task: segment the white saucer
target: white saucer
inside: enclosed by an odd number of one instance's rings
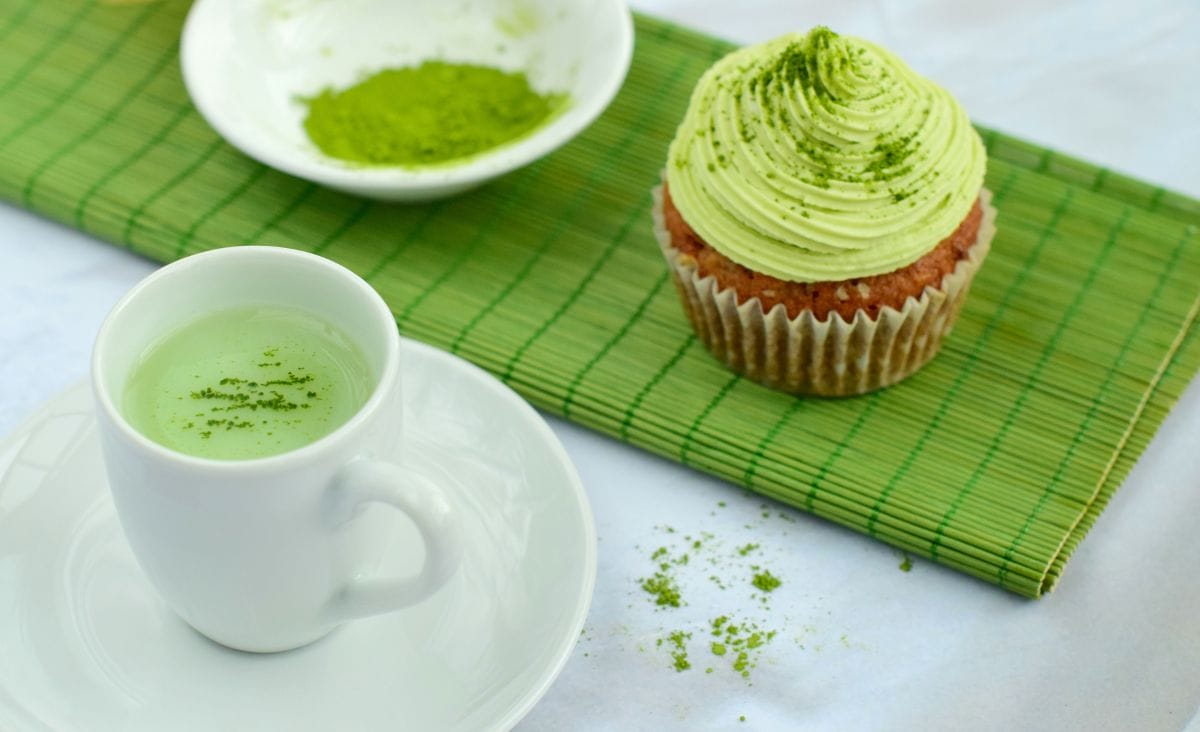
[[[406,459],[437,472],[452,485],[468,536],[463,566],[448,586],[424,603],[396,613],[350,623],[319,642],[296,651],[264,656],[229,651],[196,634],[168,609],[144,579],[120,531],[104,478],[88,385],[80,384],[56,398],[0,445],[0,730],[29,730],[465,730],[510,728],[532,708],[560,671],[579,636],[589,606],[596,573],[596,540],[592,516],[577,473],[556,437],[532,408],[485,372],[453,356],[412,341],[403,342]],[[411,542],[412,529],[403,518],[396,521],[395,542]]]

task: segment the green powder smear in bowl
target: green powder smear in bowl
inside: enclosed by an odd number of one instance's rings
[[[418,66],[382,70],[343,90],[326,89],[304,101],[309,109],[303,126],[313,143],[328,156],[359,164],[419,168],[461,161],[526,137],[551,119],[567,105],[566,94],[540,94],[531,87],[525,72],[512,73],[480,65],[427,61]]]

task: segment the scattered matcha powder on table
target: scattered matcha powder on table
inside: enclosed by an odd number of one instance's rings
[[[782,581],[768,570],[763,570],[755,573],[752,580],[753,586],[762,591],[769,593],[781,586]]]
[[[725,615],[710,620],[711,634],[714,638],[709,645],[713,655],[719,657],[730,656],[731,669],[749,681],[751,670],[757,666],[760,649],[775,638],[777,632],[773,630],[763,630],[755,622],[738,622]]]
[[[726,555],[716,549],[721,544],[712,533],[702,532],[697,536],[679,535],[673,527],[659,526],[655,529],[671,536],[672,544],[658,546],[647,555],[657,568],[652,575],[638,580],[639,586],[660,611],[686,606],[676,573],[694,560],[701,562],[705,561],[720,572],[744,568],[743,559],[752,553],[761,551],[760,544],[752,542],[736,547]],[[708,621],[712,637],[705,643],[713,658],[727,658],[730,669],[746,681],[750,680],[751,670],[756,667],[762,648],[776,636],[776,631],[761,628],[758,623],[749,620],[735,621],[727,614]],[[679,673],[692,668],[688,645],[693,633],[680,629],[671,631],[656,639],[655,647],[669,649],[673,668]],[[762,600],[766,603],[766,595],[782,585],[782,581],[768,570],[751,564],[752,586],[763,593]],[[707,577],[723,590],[730,587],[717,573]],[[714,667],[707,666],[704,673],[713,673]],[[681,548],[687,551],[676,554]]]
[[[671,648],[671,655],[674,667],[677,672],[681,672],[691,668],[686,645],[686,641],[692,637],[692,633],[679,630],[675,630],[668,635],[666,639]],[[661,637],[657,642],[658,647],[663,645],[663,640]]]
[[[669,548],[661,545],[650,556],[651,561],[659,562],[657,570],[652,576],[639,579],[639,585],[654,601],[658,607],[680,607],[683,603],[678,584],[672,572],[674,567],[685,566],[690,562],[690,555],[686,553],[672,559]],[[684,538],[689,542],[692,549],[697,550],[704,546],[700,540],[693,541],[690,536]],[[668,533],[675,533],[671,527],[663,529]]]
[[[642,589],[653,597],[656,605],[662,607],[666,606],[679,608],[681,604],[681,596],[677,585],[674,579],[660,570],[650,577],[642,579],[640,585]]]

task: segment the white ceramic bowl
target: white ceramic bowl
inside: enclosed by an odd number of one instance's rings
[[[632,18],[623,0],[196,0],[183,29],[181,57],[184,80],[195,106],[218,133],[246,154],[277,169],[345,192],[387,200],[416,201],[448,196],[483,183],[544,156],[576,136],[604,110],[620,88],[632,57]],[[416,65],[428,59],[481,64],[527,74],[534,89],[542,93],[567,91],[570,107],[527,137],[456,164],[420,169],[354,165],[323,155],[310,141],[301,125],[307,109],[299,99],[329,87],[346,88],[378,69]]]

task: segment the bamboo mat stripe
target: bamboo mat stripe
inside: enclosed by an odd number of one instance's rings
[[[1200,339],[1194,324],[1200,304],[1200,201],[981,127],[989,157],[988,184],[1000,213],[998,235],[959,321],[936,360],[901,385],[851,400],[804,399],[773,392],[728,372],[709,355],[687,324],[650,231],[650,189],[658,180],[666,149],[698,76],[732,46],[659,20],[637,16],[635,58],[623,90],[602,118],[561,151],[476,191],[429,205],[399,206],[351,198],[265,168],[225,144],[193,110],[179,77],[178,40],[186,3],[0,0],[0,197],[162,262],[219,246],[264,242],[322,253],[364,276],[386,298],[403,333],[458,354],[491,371],[541,408],[1031,598],[1047,592],[1200,365]]]

